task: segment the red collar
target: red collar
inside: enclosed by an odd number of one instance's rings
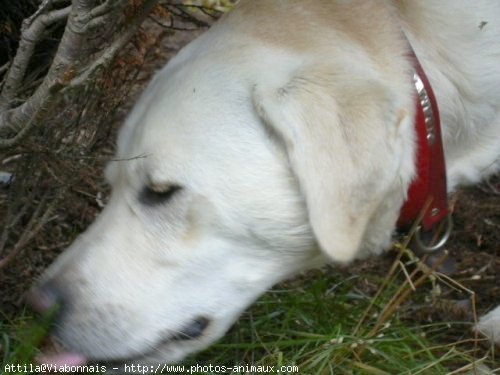
[[[425,231],[432,229],[449,214],[447,198],[446,173],[440,125],[440,118],[437,103],[431,86],[424,71],[412,49],[411,56],[415,67],[414,82],[416,90],[416,112],[415,121],[417,150],[416,157],[417,175],[409,187],[407,200],[400,211],[400,216],[397,223],[398,229],[407,230],[418,220]]]

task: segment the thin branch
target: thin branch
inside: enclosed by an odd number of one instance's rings
[[[391,299],[382,310],[374,327],[369,332],[367,335],[368,338],[374,337],[386,321],[407,298],[412,292],[412,288],[407,288],[407,281],[405,281],[398,289],[397,291]],[[410,279],[416,276],[418,272],[423,272],[413,283],[413,288],[417,288],[425,281],[430,278],[449,255],[448,251],[444,251],[435,264],[431,267],[423,267],[423,269],[416,268],[410,275]]]
[[[486,189],[484,186],[480,185],[481,190],[489,194],[500,195],[500,184],[497,183],[496,186],[494,181],[495,175],[486,180],[485,183],[487,187]],[[498,160],[499,159],[495,160],[498,161]]]
[[[19,90],[25,76],[26,70],[33,54],[36,44],[42,39],[44,32],[49,25],[60,21],[68,17],[71,7],[69,6],[62,9],[52,11],[49,13],[41,15],[33,21],[31,16],[25,24],[30,26],[23,30],[19,44],[18,51],[15,56],[11,66],[8,71],[2,91],[0,94],[0,109],[6,109],[15,97]],[[0,127],[3,126],[3,121],[0,121]],[[41,7],[38,11],[42,9]]]
[[[0,270],[8,265],[25,247],[36,235],[42,228],[46,224],[50,221],[50,217],[57,201],[57,199],[52,202],[42,215],[41,214],[42,209],[45,205],[48,195],[47,193],[42,198],[30,219],[19,239],[12,249],[4,258],[0,259]]]
[[[170,18],[170,22],[171,23],[167,24],[153,15],[150,15],[149,19],[159,26],[169,30],[180,31],[195,31],[200,29],[196,27],[188,28],[178,27],[174,26],[174,22],[173,18]]]
[[[175,10],[177,12],[172,12],[174,13],[179,17],[186,21],[191,23],[199,27],[209,27],[209,24],[206,22],[197,18],[192,14],[190,12],[186,11],[182,5],[178,5],[180,6],[171,6],[170,8],[171,10]]]
[[[91,10],[89,13],[89,19],[95,18],[109,13],[114,11],[120,7],[118,6],[122,6],[127,4],[122,0],[106,0],[104,3]]]
[[[0,138],[0,150],[9,148],[19,143],[26,135],[32,128],[35,123],[35,122],[33,118],[28,121],[26,125],[19,130],[15,135],[9,138]]]
[[[8,217],[9,218],[8,223],[4,228],[0,237],[0,258],[3,253],[8,239],[10,230],[16,226],[17,226],[20,221],[24,216],[28,210],[29,204],[24,204],[21,209],[20,208],[14,217],[13,213],[11,208],[9,208]],[[31,194],[28,200],[29,202],[33,198]]]
[[[10,65],[10,61],[7,62],[3,65],[0,67],[0,74],[2,74],[6,71],[7,71]]]
[[[81,85],[99,68],[109,63],[137,30],[142,22],[153,9],[158,0],[145,0],[140,7],[134,10],[135,16],[126,30],[120,34],[107,50],[105,50],[97,60],[90,62],[91,56],[87,51],[89,43],[88,20],[84,15],[89,13],[95,6],[95,0],[74,0],[69,15],[67,24],[51,66],[43,81],[30,98],[18,107],[0,112],[0,134],[18,133],[0,143],[0,147],[10,147],[20,141],[27,133],[30,128],[39,125],[56,101],[63,89],[69,86],[73,87]],[[112,8],[113,0],[104,7],[100,8],[96,14]],[[16,93],[9,85],[8,96],[12,96]],[[33,22],[32,26],[41,22],[38,18]],[[63,10],[68,12],[69,7]],[[20,55],[24,55],[21,50]]]
[[[142,15],[136,18],[130,26],[102,53],[100,57],[90,63],[88,66],[83,69],[81,74],[73,79],[67,86],[73,88],[83,85],[97,70],[108,65],[136,32],[139,27],[155,6],[158,0],[146,0],[142,8]]]
[[[34,13],[29,17],[24,20],[22,24],[21,32],[23,32],[30,27],[35,19],[51,7],[52,3],[52,0],[42,0],[39,7],[35,13]]]
[[[85,33],[98,28],[105,25],[109,22],[109,17],[114,13],[119,11],[123,9],[127,4],[127,0],[106,0],[104,3],[92,9],[87,13],[82,14],[78,16],[77,22],[84,27],[76,32],[80,33]]]
[[[72,0],[72,5],[74,9],[75,14],[81,15],[85,14],[89,12],[94,8],[96,7],[97,1],[95,0]]]

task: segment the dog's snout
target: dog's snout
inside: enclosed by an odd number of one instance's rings
[[[26,299],[27,304],[35,311],[39,313],[44,314],[49,312],[55,309],[60,307],[64,303],[64,299],[55,284],[51,282],[48,282],[43,284],[36,286],[29,292]]]

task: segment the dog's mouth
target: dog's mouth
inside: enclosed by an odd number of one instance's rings
[[[62,349],[57,352],[50,354],[42,354],[35,359],[38,363],[56,367],[67,366],[67,367],[82,366],[90,362],[100,362],[113,365],[136,362],[139,363],[142,359],[147,358],[157,353],[158,349],[174,343],[198,339],[202,337],[204,333],[210,324],[210,319],[203,316],[199,316],[187,324],[180,330],[173,333],[170,331],[155,344],[150,346],[150,349],[131,356],[119,358],[90,358],[82,354],[75,351],[71,351]]]

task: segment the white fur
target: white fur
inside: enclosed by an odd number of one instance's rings
[[[481,318],[475,328],[479,332],[487,337],[493,342],[500,346],[500,305],[498,307],[491,311],[487,314],[482,317]]]
[[[67,347],[92,359],[123,360],[141,357],[141,362],[173,362],[203,348],[222,336],[243,310],[269,287],[301,270],[331,261],[343,263],[381,251],[389,245],[397,216],[414,173],[414,94],[404,29],[432,82],[441,110],[450,191],[460,183],[474,183],[500,169],[500,1],[356,1],[354,5],[343,2],[312,0],[246,0],[213,28],[183,49],[154,79],[130,115],[119,135],[117,157],[123,161],[111,162],[106,173],[113,190],[111,200],[99,218],[48,271],[43,278],[64,291],[68,307],[61,316],[56,334]],[[200,339],[168,342],[164,341],[198,316],[210,317],[211,323]],[[168,202],[153,206],[145,205],[137,198],[146,185],[161,189],[173,184],[183,187]],[[498,312],[490,319],[482,320],[479,330],[498,336]]]

